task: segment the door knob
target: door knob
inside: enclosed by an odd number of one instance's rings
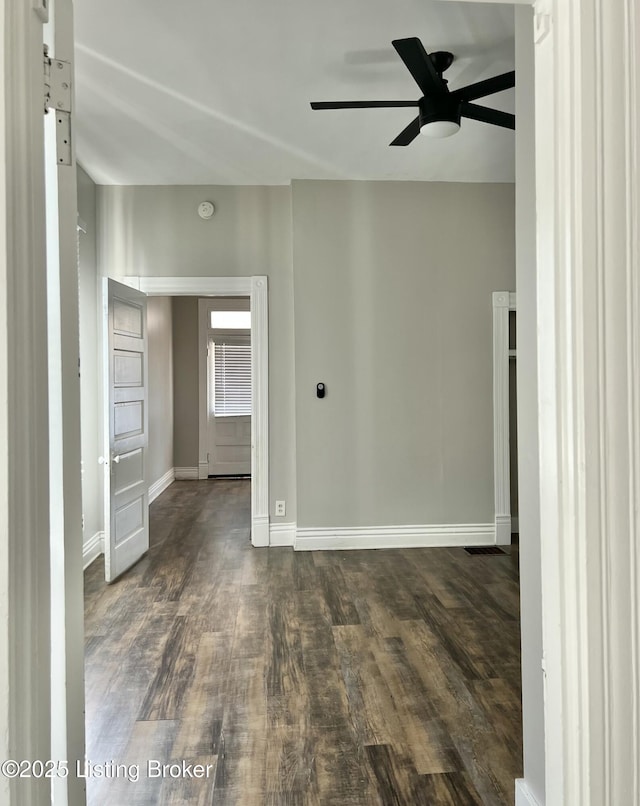
[[[116,463],[116,464],[120,462],[120,455],[114,455],[116,456],[112,456],[112,462]]]
[[[108,462],[103,455],[98,458],[98,463],[101,465],[108,465]]]

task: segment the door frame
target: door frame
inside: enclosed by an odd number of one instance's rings
[[[269,547],[269,429],[268,382],[268,277],[263,275],[238,277],[187,277],[133,276],[114,278],[151,296],[229,297],[246,296],[250,298],[252,351],[251,479],[251,542],[254,547]],[[199,453],[198,478],[204,479],[208,477],[206,426],[206,386],[206,345],[203,349],[202,328],[204,323],[200,320],[198,329],[199,337]]]
[[[198,299],[198,368],[199,390],[199,452],[198,479],[208,478],[210,467],[209,457],[210,453],[210,427],[208,407],[209,384],[208,371],[208,347],[210,338],[208,317],[211,309],[209,300],[217,297],[207,297]],[[252,335],[250,331],[249,340],[252,345]]]
[[[43,98],[43,26],[30,4],[0,0],[0,38],[5,50],[0,66],[0,199],[0,409],[0,752],[4,759],[51,759],[51,650],[49,436],[47,312]],[[0,776],[0,802],[13,806],[48,801],[51,782],[34,778],[18,780]]]
[[[497,545],[510,545],[512,526],[511,508],[510,459],[510,412],[509,389],[509,365],[511,354],[509,347],[509,313],[516,310],[516,293],[504,291],[492,293],[493,321],[493,401],[494,423],[494,498],[495,536]]]

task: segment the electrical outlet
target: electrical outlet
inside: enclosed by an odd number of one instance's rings
[[[277,500],[275,503],[275,515],[278,517],[285,516],[286,512],[286,502],[283,500]]]

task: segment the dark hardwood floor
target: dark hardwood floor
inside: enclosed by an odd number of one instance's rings
[[[93,763],[129,764],[132,778],[139,764],[140,780],[130,783],[123,768],[87,781],[90,806],[128,806],[166,804],[241,806],[513,806],[514,779],[522,774],[517,555],[469,557],[461,548],[297,553],[288,548],[252,549],[249,542],[250,489],[248,481],[175,482],[151,507],[151,552],[111,587],[103,583],[102,557],[86,571],[86,676],[87,758]],[[147,777],[147,760],[203,765],[203,778]]]

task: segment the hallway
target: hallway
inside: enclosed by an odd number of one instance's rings
[[[252,549],[249,541],[250,481],[176,482],[151,505],[151,550],[146,557],[112,586],[105,586],[101,557],[85,572],[87,757],[92,762],[140,766],[140,780],[130,782],[125,775],[87,779],[89,805],[211,804],[229,806],[512,806],[514,779],[522,774],[517,552],[504,556],[468,556],[461,548],[297,553],[288,548]],[[204,778],[147,777],[147,760],[203,765]]]

